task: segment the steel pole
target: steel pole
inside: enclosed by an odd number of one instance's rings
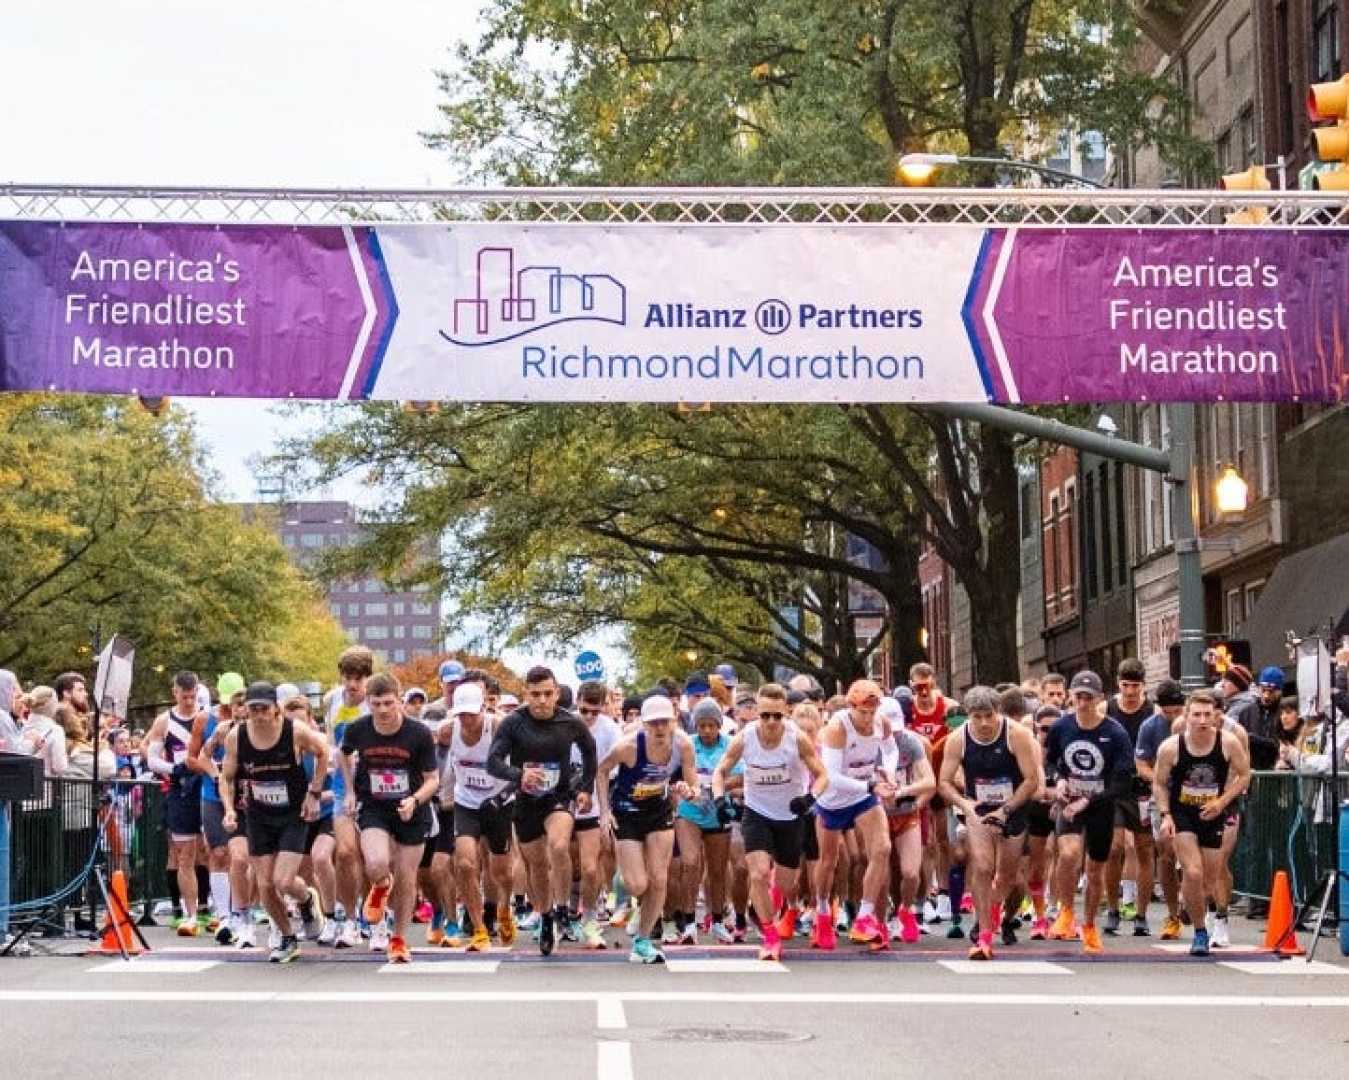
[[[1174,403],[1170,408],[1172,466],[1170,471],[1174,544],[1177,560],[1179,608],[1179,641],[1181,682],[1186,691],[1203,687],[1205,683],[1204,651],[1206,646],[1201,555],[1198,536],[1199,494],[1195,461],[1195,409],[1193,403]]]

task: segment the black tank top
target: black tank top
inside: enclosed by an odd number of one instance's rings
[[[996,738],[989,744],[982,744],[975,739],[971,725],[966,725],[962,765],[965,776],[966,791],[978,805],[999,806],[1009,801],[1024,778],[1015,757],[1010,748],[1007,733],[1007,720],[1003,718]]]
[[[1222,751],[1222,732],[1218,731],[1210,752],[1203,755],[1194,755],[1189,751],[1185,734],[1180,737],[1178,760],[1169,777],[1168,786],[1172,808],[1201,809],[1205,804],[1221,796],[1228,778],[1229,764]]]
[[[299,816],[308,785],[308,778],[302,763],[296,760],[292,719],[283,718],[280,736],[274,746],[261,750],[251,743],[247,722],[240,724],[237,747],[238,771],[248,787],[248,813],[276,817]]]

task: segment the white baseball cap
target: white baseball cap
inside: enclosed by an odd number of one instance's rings
[[[483,712],[484,702],[483,686],[475,682],[461,683],[454,691],[450,713],[451,715],[476,714]]]
[[[672,721],[675,717],[674,705],[671,699],[662,694],[653,694],[643,702],[641,710],[641,718],[643,722],[663,719]]]

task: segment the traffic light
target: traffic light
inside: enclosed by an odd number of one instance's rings
[[[1319,190],[1337,192],[1349,192],[1349,74],[1345,74],[1339,80],[1311,85],[1307,100],[1308,117],[1313,123],[1332,120],[1334,125],[1312,129],[1318,158],[1324,162],[1340,162],[1339,167],[1313,176],[1313,187]]]
[[[1254,165],[1241,172],[1222,175],[1219,186],[1226,191],[1259,191],[1270,190],[1271,186],[1263,165]],[[1260,206],[1246,206],[1226,215],[1225,220],[1227,224],[1238,225],[1258,225],[1267,223],[1269,218],[1268,208]]]
[[[1210,643],[1204,651],[1205,673],[1205,683],[1211,685],[1219,680],[1230,667],[1238,663],[1250,669],[1252,665],[1252,650],[1249,640],[1241,639],[1210,639]],[[1169,649],[1169,672],[1172,679],[1181,678],[1180,651],[1180,644],[1172,644]]]

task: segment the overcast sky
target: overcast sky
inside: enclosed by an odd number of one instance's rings
[[[457,180],[447,161],[423,145],[417,133],[436,127],[438,92],[434,70],[448,66],[455,41],[472,36],[479,0],[227,0],[3,0],[0,11],[0,177],[7,181],[60,184],[388,187],[443,187]],[[221,498],[250,499],[256,494],[250,461],[270,449],[281,423],[267,405],[237,401],[190,403],[223,484]],[[354,499],[359,491],[354,485],[323,494]]]

